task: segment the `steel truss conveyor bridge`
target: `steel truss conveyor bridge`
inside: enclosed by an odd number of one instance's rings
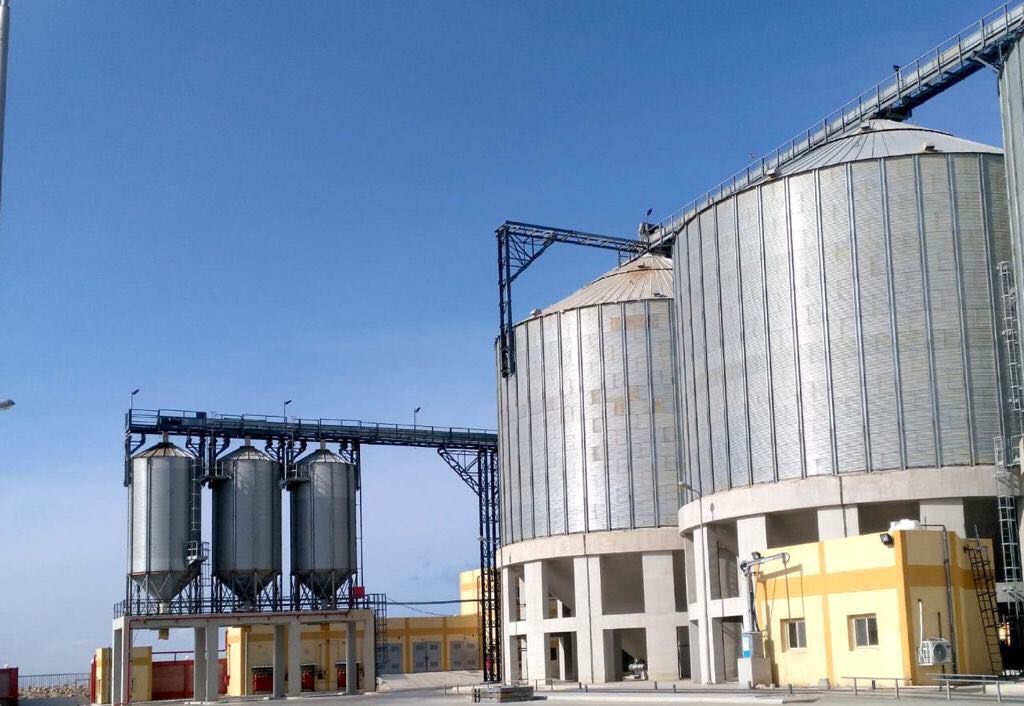
[[[661,222],[651,234],[651,242],[670,242],[693,216],[708,206],[750,185],[775,175],[781,166],[827,142],[855,130],[866,120],[880,118],[902,121],[910,117],[914,109],[986,67],[997,69],[1004,55],[1024,33],[1024,0],[1013,0],[986,15],[910,63],[900,66],[887,78],[848,102],[815,124],[695,199]]]
[[[195,411],[130,409],[126,415],[125,438],[125,487],[131,484],[131,457],[145,444],[148,437],[167,435],[184,439],[184,445],[197,457],[202,478],[212,476],[218,456],[226,450],[231,440],[264,441],[267,452],[281,462],[286,474],[309,445],[324,442],[340,444],[357,468],[357,479],[361,477],[360,448],[365,445],[434,448],[441,457],[477,495],[479,515],[480,611],[482,651],[482,667],[486,681],[501,681],[500,575],[496,568],[495,559],[500,542],[497,447],[497,432],[484,429],[390,424],[341,419],[305,419],[279,416],[218,414]]]

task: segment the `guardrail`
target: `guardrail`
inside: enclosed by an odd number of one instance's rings
[[[920,103],[949,86],[985,63],[983,55],[999,43],[1017,35],[1024,23],[1024,7],[1021,0],[1013,0],[989,13],[913,61],[900,67],[890,76],[835,110],[824,118],[674,212],[658,224],[650,241],[660,242],[677,234],[689,219],[708,206],[772,174],[784,164],[823,144],[833,137],[843,135],[869,117],[906,103]]]
[[[860,694],[859,682],[871,682],[870,690],[876,690],[876,682],[893,682],[896,700],[900,698],[900,682],[905,682],[910,681],[909,678],[897,677],[881,677],[875,676],[871,677],[857,676],[841,676],[840,679],[849,680],[853,682],[854,695]]]
[[[943,684],[940,688],[944,687],[947,701],[951,700],[951,689],[952,685],[961,685],[965,686],[980,685],[982,688],[982,693],[986,693],[986,686],[990,684],[995,684],[996,698],[999,703],[1003,702],[1001,685],[1006,681],[998,676],[990,675],[950,674],[948,675],[935,675],[935,679]]]

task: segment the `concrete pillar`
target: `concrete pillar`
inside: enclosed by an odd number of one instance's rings
[[[859,527],[857,506],[834,506],[824,507],[817,510],[818,537],[819,541],[855,536],[859,535]]]
[[[348,620],[345,624],[346,639],[345,637],[345,654],[346,678],[345,693],[349,695],[353,695],[357,693],[358,688],[357,643],[357,622]],[[364,626],[364,635],[367,630]]]
[[[645,613],[656,618],[645,628],[648,672],[650,679],[661,680],[678,679],[677,637],[676,639],[674,569],[672,552],[652,552],[641,554]]]
[[[362,673],[362,692],[377,692],[377,634],[375,630],[374,618],[372,615],[362,626]]]
[[[208,687],[207,670],[208,665],[207,654],[207,627],[194,627],[193,691],[193,701],[200,702],[206,701],[208,697],[207,691]]]
[[[740,596],[745,598],[746,584],[745,577],[739,567],[739,561],[750,559],[753,552],[766,553],[768,548],[767,531],[767,523],[764,514],[750,517],[739,518],[736,522],[737,536],[737,578],[740,589]]]
[[[535,561],[524,564],[524,578],[527,636],[527,658],[526,673],[531,681],[546,679],[547,663],[547,641],[545,633],[544,620],[547,614],[547,597],[548,593],[542,561]]]
[[[585,683],[602,683],[605,678],[605,662],[601,624],[603,609],[601,589],[600,557],[574,557],[574,571],[577,634],[576,635],[578,680]]]
[[[944,524],[947,530],[955,532],[962,537],[966,537],[966,527],[963,502],[963,498],[948,498],[950,499],[924,500],[920,501],[920,522],[928,524]]]
[[[288,643],[287,656],[287,693],[289,697],[301,696],[301,625],[298,620],[291,620],[287,626],[287,639]]]
[[[502,666],[503,682],[512,683],[519,678],[518,671],[515,667],[515,661],[512,648],[513,640],[510,634],[510,625],[513,611],[512,604],[514,593],[510,578],[511,574],[507,566],[503,566],[500,570],[501,574],[501,619],[503,628],[502,639],[505,643],[502,650]]]
[[[286,625],[282,624],[274,624],[273,629],[274,634],[273,641],[273,692],[272,694],[274,698],[284,698],[285,694],[286,648]],[[247,680],[250,677],[246,675]]]
[[[206,701],[216,701],[219,697],[220,675],[219,650],[219,630],[217,625],[208,625],[205,631],[206,651]]]
[[[363,648],[363,688],[365,692],[376,692],[376,647],[375,618],[371,616],[364,623]]]
[[[131,698],[131,629],[129,620],[123,617],[114,621],[112,636],[112,652],[111,697],[114,702],[124,704],[129,703]]]
[[[689,651],[690,673],[690,678],[693,683],[703,683],[701,667],[701,659],[702,661],[700,642],[700,624],[695,620],[690,620],[688,624],[688,632],[690,636]]]
[[[708,560],[710,555],[709,548],[709,528],[706,526],[693,529],[693,559],[695,567],[694,602],[689,605],[689,613],[691,624],[691,649],[697,653],[697,669],[693,670],[693,679],[703,684],[716,683],[714,672],[711,667],[712,655],[714,648],[714,640],[710,639],[708,620],[710,614],[708,585],[710,570]]]

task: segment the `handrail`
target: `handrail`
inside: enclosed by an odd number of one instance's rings
[[[962,78],[956,75],[954,69],[983,64],[982,53],[1024,28],[1024,0],[1011,0],[978,20],[868,89],[808,128],[674,212],[659,223],[649,238],[653,244],[675,236],[700,210],[772,174],[784,164],[810,151],[836,136],[846,134],[865,120],[898,106],[902,100],[913,104],[915,98],[922,101]]]
[[[872,685],[871,690],[875,690],[875,682],[879,681],[884,682],[892,681],[894,684],[896,700],[900,698],[900,691],[899,682],[905,682],[910,681],[910,678],[904,677],[885,677],[845,676],[841,676],[840,679],[853,680],[854,695],[859,695],[858,681],[870,681]]]
[[[957,683],[960,685],[972,685],[976,684],[982,686],[982,693],[985,693],[986,684],[995,683],[997,702],[1003,702],[1001,686],[1005,680],[998,675],[945,674],[936,674],[932,676],[938,681],[941,682],[940,689],[944,686],[947,701],[951,700],[951,685]]]

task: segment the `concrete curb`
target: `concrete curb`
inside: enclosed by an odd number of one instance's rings
[[[649,692],[638,691],[634,693],[618,692],[613,694],[592,691],[583,693],[537,692],[537,696],[550,701],[587,701],[615,703],[626,701],[639,701],[655,703],[709,703],[732,704],[773,704],[812,703],[817,701],[819,697],[803,696],[752,696],[701,694],[653,694]]]

